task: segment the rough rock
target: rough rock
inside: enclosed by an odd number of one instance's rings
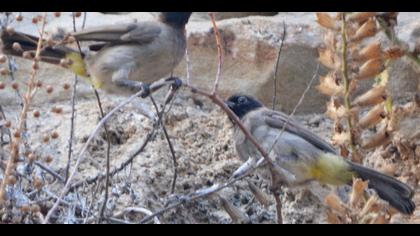
[[[223,39],[223,46],[225,53],[220,90],[223,96],[227,96],[233,93],[246,93],[256,96],[268,105],[271,105],[273,94],[273,82],[276,60],[283,33],[283,20],[287,27],[287,35],[279,65],[277,77],[278,105],[284,111],[289,112],[294,108],[315,72],[318,54],[317,49],[322,43],[322,33],[315,21],[314,13],[286,13],[282,12],[274,16],[249,16],[242,18],[234,18],[218,21]],[[206,18],[208,13],[196,13],[187,27],[188,31],[192,81],[199,87],[207,87],[211,86],[216,75],[217,61],[217,51],[211,24]],[[390,90],[396,98],[406,96],[400,92],[409,93],[415,92],[419,86],[420,71],[415,71],[408,59],[401,59],[393,64],[391,71]],[[122,14],[105,14],[93,12],[87,14],[87,27],[124,22],[140,21],[152,19],[156,14],[141,12]],[[408,43],[409,47],[414,49],[420,30],[419,13],[401,13],[399,17],[399,25],[397,29],[398,37]],[[297,112],[305,114],[325,111],[325,105],[328,98],[318,93],[315,89],[311,89]],[[68,83],[72,81],[74,76],[57,67],[43,65],[39,76],[47,84]],[[60,18],[50,17],[47,30],[51,31],[59,26],[72,31],[72,22],[71,13],[63,13]],[[36,33],[37,27],[31,23],[31,18],[39,13],[24,13],[24,22],[17,24],[12,24],[19,30],[30,33]],[[17,60],[21,69],[15,76],[20,80],[29,73],[30,65],[22,60]],[[16,101],[14,93],[10,88],[8,93],[2,92],[0,96],[0,103],[7,104]],[[90,87],[81,82],[79,96],[92,96]],[[218,13],[220,19],[250,15],[250,13],[225,13]],[[176,75],[186,77],[186,63],[182,62],[176,70]],[[51,96],[59,100],[69,99],[69,95],[65,93],[55,93]],[[36,98],[38,102],[46,101],[41,95]],[[319,74],[325,74],[325,69],[321,68]],[[80,28],[83,16],[77,22]],[[258,13],[254,14],[272,15],[273,13]],[[319,83],[317,77],[315,84]]]

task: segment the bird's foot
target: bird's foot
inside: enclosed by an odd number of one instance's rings
[[[140,88],[141,88],[141,92],[140,96],[141,98],[145,98],[149,97],[151,93],[151,89],[149,84],[143,83],[141,83]]]

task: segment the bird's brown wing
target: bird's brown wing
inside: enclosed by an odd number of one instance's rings
[[[160,24],[156,22],[139,22],[141,23],[119,24],[120,25],[103,26],[89,29],[73,34],[76,39],[80,41],[94,41],[115,44],[135,43],[142,44],[147,44],[151,42],[160,35],[162,30]]]
[[[283,128],[287,121],[287,125],[285,131],[299,136],[318,148],[324,151],[333,153],[337,153],[333,146],[328,143],[318,136],[302,126],[294,120],[290,118],[288,122],[288,116],[282,113],[266,109],[268,110],[264,112],[265,122],[271,127],[279,129],[283,129]]]

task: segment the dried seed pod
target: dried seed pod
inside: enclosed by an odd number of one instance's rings
[[[17,139],[21,138],[21,133],[16,131],[15,133],[14,131],[13,137]]]
[[[323,94],[330,96],[334,96],[340,94],[342,94],[344,91],[344,86],[340,84],[337,78],[334,73],[329,73],[328,75],[324,76],[320,76],[320,85],[317,86],[317,90]]]
[[[369,224],[387,224],[389,222],[386,218],[384,214],[380,213],[382,214],[379,214],[370,221]]]
[[[319,61],[325,66],[330,69],[335,70],[339,68],[340,68],[341,62],[340,64],[340,60],[336,54],[334,53],[329,49],[319,49]]]
[[[34,61],[32,64],[32,69],[34,70],[38,70],[39,69],[39,65],[37,61]]]
[[[368,37],[370,37],[374,36],[377,32],[377,28],[376,21],[372,18],[370,18],[367,22],[362,25],[356,32],[355,34],[351,39],[354,41],[359,41]]]
[[[10,35],[16,34],[15,33],[15,29],[11,26],[7,26],[6,28],[6,32]]]
[[[359,96],[353,101],[352,106],[371,106],[376,105],[385,101],[387,97],[386,89],[385,86],[376,86],[365,93]]]
[[[330,102],[327,105],[327,110],[326,115],[332,119],[335,120],[339,119],[345,116],[346,114],[346,109],[339,103],[337,99],[331,98]]]
[[[0,74],[3,76],[5,76],[9,74],[9,70],[7,68],[3,67],[4,68],[0,68]]]
[[[352,207],[356,207],[360,202],[360,200],[363,196],[365,189],[367,189],[368,185],[368,181],[362,181],[364,180],[354,178],[353,181],[352,191],[350,195],[350,203]]]
[[[29,157],[27,157],[29,162],[32,163],[37,159],[37,156],[33,153],[32,153],[27,156]]]
[[[17,82],[13,82],[12,84],[12,88],[15,90],[18,90],[19,88],[19,84]]]
[[[44,160],[47,164],[49,164],[53,161],[53,157],[49,155],[45,157]]]
[[[12,45],[13,50],[18,52],[22,52],[23,50],[20,44],[16,42],[15,41]]]
[[[75,17],[80,17],[82,14],[82,12],[74,12]]]
[[[71,88],[70,84],[66,83],[63,85],[63,89],[65,90],[69,90]]]
[[[346,145],[350,142],[349,137],[349,133],[347,132],[344,132],[340,133],[334,133],[333,137],[332,138],[332,144],[336,146],[342,146]]]
[[[222,205],[222,206],[229,215],[234,223],[246,223],[250,222],[250,220],[248,216],[243,212],[228,201],[224,198],[220,196],[219,195],[219,199]]]
[[[11,121],[6,121],[4,125],[6,128],[10,129],[12,125]]]
[[[378,202],[379,200],[377,196],[376,195],[372,195],[374,196],[371,196],[364,206],[362,210],[360,211],[359,216],[360,217],[364,216],[371,212],[377,212],[379,210],[378,206]]]
[[[0,81],[0,90],[2,90],[6,88],[6,84],[5,83]]]
[[[2,64],[6,62],[7,60],[7,59],[6,55],[1,54],[0,57],[0,64]]]
[[[54,16],[56,17],[60,17],[61,16],[61,12],[54,12]]]
[[[20,207],[20,208],[23,213],[29,213],[30,211],[30,206],[27,204],[25,204]]]
[[[47,93],[50,94],[54,91],[54,88],[50,85],[48,85],[46,89]]]
[[[36,80],[36,87],[41,88],[43,84],[42,81],[38,80],[37,82]]]
[[[52,140],[53,139],[55,139],[59,138],[59,136],[58,132],[54,131],[51,135]]]
[[[337,31],[340,29],[337,21],[327,13],[323,12],[317,12],[316,15],[316,20],[318,23],[320,25],[325,28],[332,30]]]
[[[368,45],[361,50],[360,51],[357,56],[354,57],[359,60],[366,61],[372,59],[379,58],[382,56],[381,43],[377,42],[375,42]]]
[[[41,114],[39,114],[41,113],[37,110],[33,112],[33,116],[36,118],[39,118]]]
[[[398,59],[402,57],[406,54],[406,51],[402,48],[398,46],[393,46],[395,47],[391,47],[385,50],[384,55],[385,59],[394,60]]]
[[[250,181],[248,181],[248,186],[253,194],[260,204],[261,204],[266,207],[268,207],[271,203],[269,196],[260,189],[254,184]]]
[[[63,112],[63,108],[59,107],[53,107],[51,110],[51,112],[58,114],[61,114]]]
[[[394,176],[397,170],[397,166],[396,164],[388,163],[386,164],[380,168],[380,172],[384,173],[385,174],[390,176]]]
[[[385,108],[383,104],[378,104],[380,105],[377,105],[373,108],[363,117],[359,120],[358,127],[362,128],[360,129],[365,129],[370,128],[376,125],[383,120],[386,116]]]
[[[31,212],[34,214],[39,213],[41,209],[39,205],[35,204],[34,203],[31,207]]]
[[[332,209],[342,214],[345,214],[346,212],[346,208],[340,200],[335,194],[331,193],[325,198],[325,201],[326,205],[330,207]]]
[[[32,23],[35,24],[37,24],[39,20],[38,17],[33,17],[32,19]]]
[[[33,180],[33,187],[38,190],[39,190],[43,187],[43,183],[42,179],[41,179],[37,177],[36,176]]]
[[[385,68],[383,60],[380,58],[376,58],[374,59],[368,60],[367,62],[362,65],[357,75],[356,74],[356,79],[360,80],[369,79],[379,74],[383,71],[385,70]]]
[[[23,20],[23,16],[20,14],[18,14],[15,18],[15,19],[17,22],[21,22]]]
[[[11,175],[9,176],[8,176],[6,180],[7,184],[7,185],[12,186],[14,186],[15,185],[17,181],[16,176],[12,175]]]
[[[336,48],[337,42],[336,36],[335,36],[334,32],[330,31],[329,31],[325,34],[324,38],[324,42],[326,46],[326,48],[330,48],[331,49]]]
[[[385,125],[383,128],[374,135],[362,143],[362,148],[367,149],[375,148],[376,147],[390,143],[391,139],[386,127]]]
[[[44,143],[48,143],[50,140],[50,139],[49,135],[45,134],[43,137],[43,141]]]
[[[327,222],[330,224],[342,224],[345,222],[342,222],[337,214],[330,210],[327,210]]]
[[[350,21],[352,21],[360,23],[364,23],[371,18],[377,15],[379,13],[375,12],[358,12],[350,15],[347,19]]]

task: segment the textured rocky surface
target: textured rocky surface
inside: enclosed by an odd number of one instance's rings
[[[269,105],[272,99],[274,67],[283,31],[283,20],[287,26],[287,37],[280,62],[278,81],[279,104],[287,112],[294,107],[315,71],[317,64],[317,48],[321,43],[321,33],[314,21],[314,13],[280,13],[274,16],[255,16],[227,19],[218,22],[224,41],[223,45],[226,52],[221,88],[221,93],[225,96],[238,92],[246,92],[257,96]],[[211,103],[182,89],[180,95],[176,100],[172,109],[168,114],[167,126],[178,157],[179,169],[176,193],[183,194],[227,180],[231,174],[241,163],[236,155],[231,138],[232,125],[223,113]],[[39,76],[45,85],[54,85],[54,92],[48,96],[44,86],[37,94],[34,110],[41,111],[41,120],[30,117],[28,124],[28,138],[33,149],[40,154],[41,162],[49,155],[55,158],[47,165],[64,176],[67,159],[71,90],[63,90],[64,83],[72,83],[75,76],[57,67],[42,64]],[[112,178],[112,196],[108,207],[110,211],[118,211],[127,207],[140,206],[155,211],[162,208],[168,196],[172,177],[172,159],[161,131],[143,153],[135,159],[131,167]],[[216,73],[216,48],[211,26],[204,14],[195,16],[188,26],[189,50],[193,83],[200,87],[211,87]],[[137,113],[135,108],[127,107],[108,123],[112,134],[111,167],[119,166],[138,146],[152,126],[151,122]],[[302,189],[286,189],[282,197],[284,223],[325,223],[325,205],[312,192]],[[215,197],[187,204],[160,217],[163,223],[230,223],[231,220]],[[81,81],[78,88],[75,140],[74,151],[78,153],[99,120],[99,113],[90,87]],[[220,192],[222,196],[246,213],[253,223],[275,223],[275,205],[265,208],[255,201],[244,180],[235,185]],[[314,114],[324,111],[326,98],[311,88],[299,110],[301,114],[297,118],[301,123],[325,139],[330,139],[332,123],[322,115]],[[420,204],[418,160],[420,155],[419,143],[412,159],[413,165],[408,165],[396,154],[390,158],[385,158],[379,151],[367,157],[366,164],[379,169],[392,163],[399,168],[397,174],[400,179],[416,188],[415,203]],[[403,98],[408,98],[410,93],[416,91],[420,74],[404,59],[395,63],[391,75],[390,90]],[[103,172],[105,165],[106,140],[103,131],[95,140],[79,169],[76,179],[80,180]],[[86,27],[154,18],[152,13],[109,14],[88,13]],[[408,43],[411,49],[418,38],[420,13],[401,13],[398,31],[399,37]],[[0,91],[0,103],[8,116],[14,123],[20,109],[15,92],[8,85],[7,90]],[[71,13],[62,13],[62,17],[49,19],[48,30],[52,32],[57,26],[72,30]],[[24,13],[24,22],[15,25],[17,30],[35,34],[37,29],[30,21],[38,13]],[[18,69],[14,76],[22,85],[30,72],[30,62],[17,60]],[[124,99],[101,94],[106,112]],[[90,194],[97,187],[93,185],[85,188],[87,198],[80,200],[79,196],[69,196],[68,201],[91,203]],[[404,124],[405,137],[418,126],[418,116]],[[60,138],[47,144],[42,143],[43,136],[54,131],[60,133]],[[75,222],[71,212],[64,212],[58,221],[66,223]],[[269,194],[268,184],[254,176],[251,180]],[[93,207],[97,211],[103,200],[103,194],[98,194]],[[58,191],[63,186],[51,180],[48,184],[51,190]],[[185,61],[176,70],[176,75],[185,76]],[[407,218],[398,214],[392,222],[396,223],[407,222]],[[51,107],[63,107],[62,115],[52,114]],[[135,223],[141,219],[137,216],[129,216],[128,220]],[[412,218],[418,222],[420,214],[418,209]],[[0,159],[5,156],[0,148]],[[83,19],[79,18],[77,24],[81,25]]]
[[[220,88],[223,95],[229,95],[233,93],[244,92],[254,95],[270,105],[273,94],[273,82],[276,60],[283,33],[283,21],[287,27],[287,35],[279,65],[277,77],[278,97],[279,106],[285,111],[290,112],[297,102],[315,72],[318,54],[317,49],[322,44],[322,33],[316,23],[314,13],[286,13],[282,12],[272,17],[272,13],[263,13],[268,16],[250,16],[238,18],[230,18],[238,15],[245,16],[250,13],[219,13],[221,19],[229,18],[218,22],[223,40],[223,45],[225,52],[225,61],[223,67],[223,79]],[[188,25],[189,49],[192,77],[195,84],[202,87],[210,86],[216,74],[216,47],[211,25],[207,18],[207,13],[196,13]],[[399,91],[410,93],[415,92],[419,86],[420,72],[414,70],[407,59],[402,59],[394,63],[391,69],[390,90],[396,98],[403,96]],[[121,14],[106,14],[91,12],[87,14],[86,27],[127,22],[140,21],[153,19],[155,14],[142,12]],[[420,25],[418,20],[420,13],[401,13],[399,17],[398,35],[403,41],[408,43],[410,49],[414,50],[415,44],[419,37]],[[57,84],[72,81],[73,75],[64,71],[60,68],[43,65],[39,75],[46,83]],[[325,110],[326,97],[319,94],[316,90],[312,89],[297,113],[306,114],[313,112],[321,112]],[[58,26],[72,31],[72,21],[70,13],[63,13],[60,18],[50,17],[47,29],[52,33]],[[18,24],[14,24],[17,30],[35,34],[38,28],[31,23],[31,18],[38,13],[24,13],[24,21]],[[20,69],[16,76],[20,80],[27,74],[31,64],[18,59]],[[1,94],[1,103],[8,104],[16,100],[13,91]],[[79,96],[91,96],[90,87],[82,84]],[[184,61],[176,70],[177,75],[185,77],[186,73],[186,66]],[[58,100],[68,99],[68,94],[58,93],[53,95]],[[77,26],[81,26],[83,18],[78,18]],[[386,43],[386,39],[382,35],[377,39]],[[324,74],[325,69],[321,68],[320,74]],[[37,100],[42,102],[42,95]],[[250,15],[259,15],[262,13],[255,13]]]

